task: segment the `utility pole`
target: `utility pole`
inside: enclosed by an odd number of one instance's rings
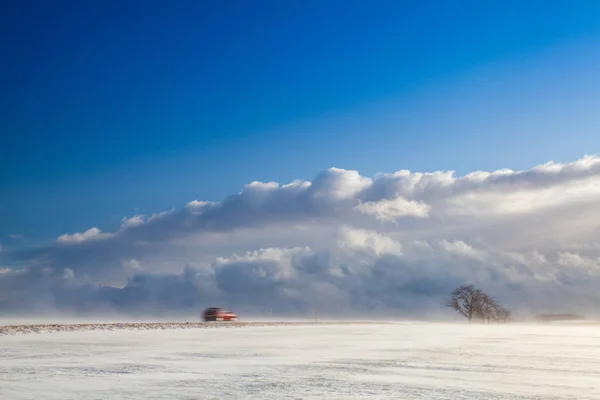
[[[272,308],[270,308],[269,315],[269,321],[273,320],[272,319]]]
[[[314,313],[315,320],[315,324],[316,324],[318,320],[318,316],[316,308],[315,311],[315,315]]]

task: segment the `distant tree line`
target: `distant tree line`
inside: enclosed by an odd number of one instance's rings
[[[492,321],[506,323],[511,315],[510,310],[501,306],[490,296],[481,290],[471,284],[469,285],[463,285],[455,289],[451,294],[446,306],[450,307],[461,315],[468,319],[470,324],[474,318],[480,319],[483,323]]]

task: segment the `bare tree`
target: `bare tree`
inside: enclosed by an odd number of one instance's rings
[[[501,319],[504,323],[508,323],[507,322],[510,317],[511,313],[511,311],[503,307],[500,307],[498,319],[499,322]]]
[[[500,305],[496,302],[494,302],[492,306],[491,314],[491,318],[498,323],[503,322],[503,323],[507,323],[511,313],[508,309]]]
[[[495,313],[496,308],[499,306],[494,299],[485,293],[480,291],[480,293],[477,298],[478,302],[477,300],[475,307],[475,312],[481,319],[484,324],[486,320],[489,324],[491,318],[493,318]]]
[[[498,303],[494,303],[493,308],[492,315],[492,319],[498,323],[500,322],[501,316],[502,308]]]
[[[471,285],[463,285],[459,287],[452,292],[449,301],[445,304],[463,316],[468,319],[469,323],[471,323],[473,317],[476,315],[482,293],[480,290],[476,289],[474,285],[470,284]]]
[[[510,316],[510,311],[500,305],[490,296],[471,284],[460,286],[452,292],[449,300],[445,305],[451,308],[472,322],[473,317],[481,318],[483,323],[488,322],[489,324],[492,319],[499,323],[501,321],[506,323]]]

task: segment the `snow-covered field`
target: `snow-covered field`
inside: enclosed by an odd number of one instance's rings
[[[234,329],[209,329],[63,332],[43,334],[8,335],[0,337],[0,399],[290,399],[600,399],[600,326],[473,325],[406,322],[390,324],[259,326]]]

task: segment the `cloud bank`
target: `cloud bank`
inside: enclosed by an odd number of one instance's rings
[[[124,218],[116,230],[106,233],[94,226],[82,233],[65,233],[46,246],[0,253],[0,311],[7,313],[34,313],[58,311],[77,313],[115,312],[127,314],[160,315],[198,313],[204,306],[223,305],[247,313],[265,313],[269,309],[285,315],[306,315],[316,308],[331,316],[421,316],[446,312],[441,305],[445,296],[458,284],[471,283],[481,286],[505,304],[522,313],[544,311],[594,313],[600,303],[600,158],[589,155],[570,163],[548,163],[525,170],[476,171],[460,177],[451,171],[415,172],[404,170],[368,178],[355,171],[332,168],[319,174],[311,181],[297,180],[287,184],[254,182],[219,202],[193,200],[180,208],[149,216],[140,215]]]

